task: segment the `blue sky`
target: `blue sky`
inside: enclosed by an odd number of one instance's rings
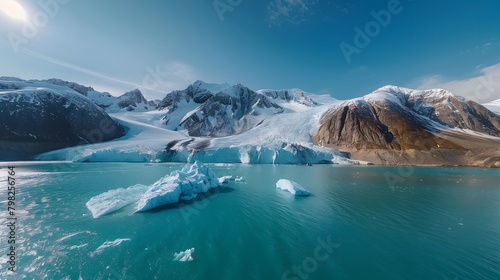
[[[93,86],[98,90],[109,91],[116,96],[137,87],[149,98],[161,98],[172,89],[182,89],[197,79],[218,83],[241,83],[253,89],[297,87],[309,92],[328,93],[339,99],[358,97],[386,84],[390,84],[415,88],[442,87],[483,102],[500,98],[500,85],[495,82],[500,75],[500,2],[492,0],[467,1],[395,0],[352,1],[300,0],[151,0],[147,1],[117,0],[0,0],[15,1],[26,10],[26,20],[17,20],[0,11],[1,56],[0,75],[39,79],[55,77]],[[482,84],[489,94],[472,94]],[[341,48],[341,44],[351,46],[349,55]],[[373,14],[382,15],[378,22]],[[367,36],[369,43],[359,37]],[[362,30],[363,35],[359,35],[356,30]]]

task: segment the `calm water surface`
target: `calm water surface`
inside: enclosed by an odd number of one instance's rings
[[[57,163],[24,163],[16,166],[17,270],[15,274],[7,273],[7,212],[7,170],[4,164],[0,172],[1,200],[0,204],[1,234],[0,279],[312,279],[500,279],[500,170],[453,168],[414,168],[318,165],[314,166],[232,165],[209,165],[219,176],[232,175],[239,178],[193,202],[174,205],[146,213],[132,214],[132,206],[94,220],[85,204],[91,197],[112,189],[125,188],[138,183],[151,184],[171,171],[182,168],[183,164],[163,164],[89,163],[79,164]],[[292,179],[313,193],[311,197],[296,197],[274,187],[279,178]],[[195,247],[192,261],[184,262],[173,261],[174,253]]]

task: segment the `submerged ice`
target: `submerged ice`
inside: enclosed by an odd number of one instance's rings
[[[86,204],[87,207],[91,212],[94,218],[116,211],[128,205],[135,203],[135,212],[145,211],[168,204],[179,202],[180,199],[185,200],[190,200],[196,198],[197,193],[203,193],[220,185],[219,179],[213,171],[197,160],[195,163],[185,165],[181,170],[174,171],[155,182],[151,186],[139,185],[135,185],[128,188],[122,188],[108,191],[91,198]]]

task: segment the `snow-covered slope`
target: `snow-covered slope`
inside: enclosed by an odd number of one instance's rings
[[[105,143],[98,143],[91,145],[85,145],[49,152],[38,156],[37,159],[42,160],[66,160],[79,162],[86,161],[109,162],[156,162],[163,161],[165,152],[165,148],[167,144],[174,139],[191,139],[185,134],[160,127],[158,120],[162,117],[163,113],[157,111],[143,112],[128,112],[123,112],[109,114],[122,125],[128,128],[127,135],[117,140]]]

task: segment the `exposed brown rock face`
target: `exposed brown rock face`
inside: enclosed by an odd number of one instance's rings
[[[475,102],[460,97],[454,96],[443,90],[422,92],[421,94],[412,94],[406,97],[406,105],[414,111],[433,120],[450,127],[468,129],[498,137],[500,137],[500,117],[483,106]]]
[[[500,166],[500,138],[495,138],[500,136],[500,117],[478,104],[453,95],[445,91],[440,90],[424,91],[414,91],[392,87],[384,87],[361,99],[348,101],[323,115],[318,133],[313,138],[316,144],[330,147],[351,153],[353,159],[364,160],[379,164],[455,165]],[[453,128],[474,130],[481,133],[476,136]]]

